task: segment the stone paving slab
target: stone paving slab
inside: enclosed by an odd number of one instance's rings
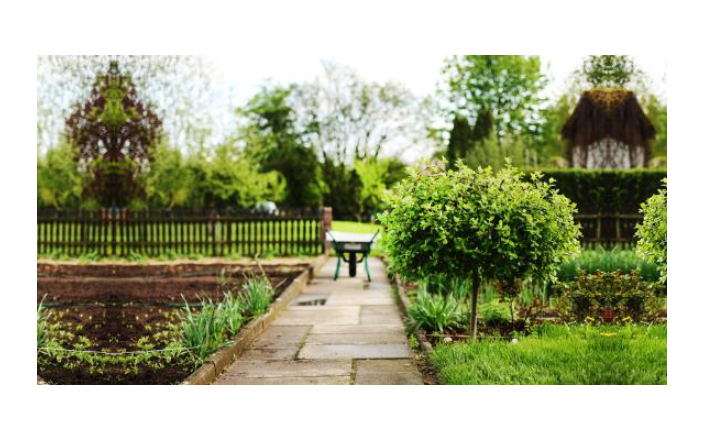
[[[356,293],[353,295],[333,295],[327,299],[326,305],[331,306],[359,305],[363,306],[370,305],[394,305],[394,299],[388,295],[373,293],[365,294],[366,292],[362,293]]]
[[[350,375],[345,375],[343,376],[325,376],[303,377],[234,377],[227,383],[234,385],[350,385]]]
[[[387,332],[392,333],[401,333],[405,334],[405,327],[401,324],[361,325],[363,324],[350,325],[322,324],[313,326],[309,334],[309,335],[320,334],[332,334],[336,333],[341,334],[356,333],[354,334],[367,333]]]
[[[295,348],[262,349],[251,349],[244,352],[238,360],[241,361],[271,361],[294,360],[299,350],[299,346]]]
[[[297,360],[295,361],[236,361],[229,370],[222,376],[221,381],[227,381],[228,377],[238,376],[241,377],[256,377],[273,378],[280,377],[309,377],[332,376],[342,376],[351,374],[351,360],[311,360],[305,361]]]
[[[395,344],[308,344],[307,342],[298,354],[298,359],[374,359],[397,358],[410,358],[412,354],[407,343]]]
[[[377,331],[376,332],[358,333],[327,333],[309,335],[306,339],[306,344],[394,344],[404,344],[408,341],[406,337],[403,333]]]
[[[292,326],[285,328],[275,326],[271,326],[252,344],[250,348],[257,349],[296,349],[300,347],[305,337],[311,329],[311,326]]]
[[[291,326],[312,325],[328,323],[349,324],[355,324],[359,323],[359,307],[355,306],[346,306],[348,307],[329,308],[323,307],[319,308],[301,307],[296,308],[292,307],[282,312],[279,318],[274,322],[274,326]]]
[[[424,385],[423,377],[411,359],[400,359],[398,360],[360,360],[355,362],[355,373],[354,384],[359,385]]]
[[[360,323],[363,324],[371,324],[375,325],[386,324],[398,324],[402,325],[402,321],[396,306],[392,304],[392,306],[361,306]]]

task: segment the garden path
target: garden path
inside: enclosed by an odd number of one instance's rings
[[[344,272],[336,282],[333,278],[336,260],[332,257],[300,295],[249,348],[246,352],[219,377],[215,384],[423,384],[423,379],[416,366],[405,333],[404,326],[381,261],[377,259],[370,259],[372,282],[367,282],[365,277],[349,278]]]

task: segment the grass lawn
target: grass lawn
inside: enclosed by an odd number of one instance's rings
[[[504,341],[482,341],[474,343],[442,344],[437,346],[430,359],[437,370],[440,382],[444,384],[667,384],[667,325],[617,327],[613,326],[576,326],[572,327],[552,325],[541,329],[537,334],[522,338],[515,344]]]
[[[350,221],[337,221],[333,220],[332,227],[332,231],[355,233],[369,233],[373,234],[379,229],[381,229],[381,225],[377,224],[356,222]]]

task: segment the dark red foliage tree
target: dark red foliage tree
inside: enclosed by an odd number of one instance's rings
[[[75,110],[65,122],[70,136],[77,149],[77,161],[93,176],[87,192],[104,206],[125,206],[132,200],[140,195],[142,188],[139,182],[139,173],[147,167],[153,158],[154,149],[162,133],[162,122],[149,105],[139,100],[133,83],[128,75],[121,73],[117,61],[111,61],[107,73],[98,75],[87,101],[83,104],[77,103]]]

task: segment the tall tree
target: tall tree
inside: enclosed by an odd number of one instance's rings
[[[534,138],[539,136],[541,125],[543,121],[541,92],[546,84],[547,80],[541,69],[540,57],[515,55],[505,56],[479,55],[463,55],[451,57],[445,60],[443,71],[444,76],[442,93],[448,114],[463,113],[472,125],[484,118],[484,122],[490,119],[499,141],[509,134],[519,134]],[[490,130],[483,130],[484,139],[489,135]]]
[[[447,159],[451,168],[454,169],[458,161],[462,160],[468,153],[472,140],[472,129],[466,117],[460,115],[456,115],[454,120],[452,129],[450,133],[449,141],[447,151]]]
[[[290,103],[291,87],[264,87],[252,98],[240,113],[248,120],[242,132],[242,138],[247,145],[246,149],[262,166],[263,171],[275,170],[282,174],[286,180],[286,195],[284,203],[289,206],[302,207],[316,207],[322,205],[324,189],[321,166],[315,151],[304,144],[302,135],[295,125],[295,115]]]
[[[306,141],[315,147],[324,160],[351,165],[357,159],[378,158],[382,153],[399,154],[418,141],[422,141],[425,137],[420,104],[406,88],[393,82],[381,83],[364,81],[350,68],[326,62],[323,66],[324,74],[311,83],[302,84],[295,89],[294,100],[299,124],[305,133]]]

